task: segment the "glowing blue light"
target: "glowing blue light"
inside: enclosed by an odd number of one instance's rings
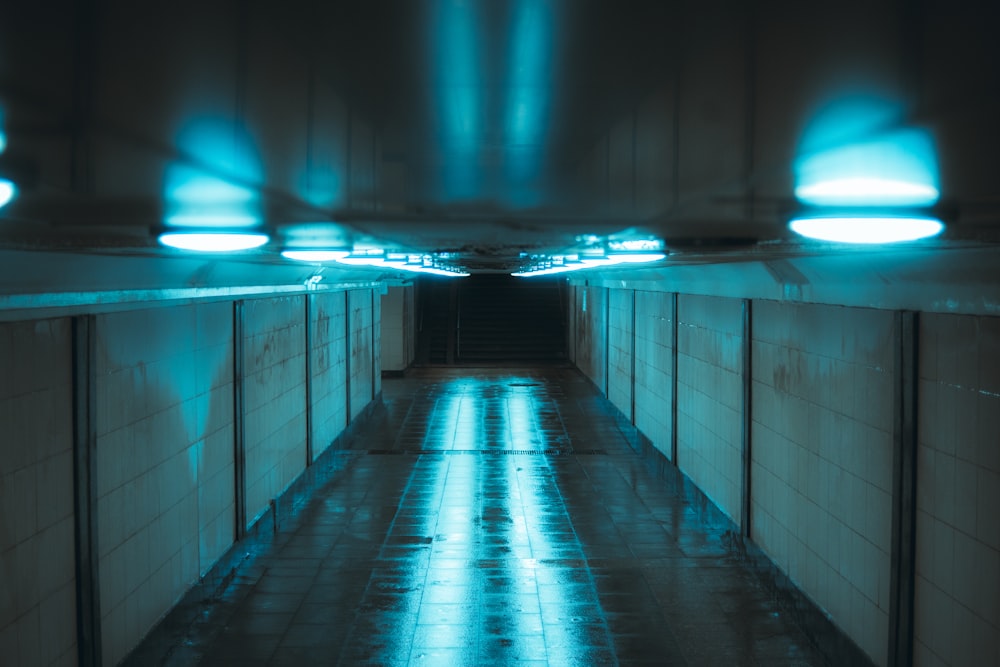
[[[545,149],[544,141],[549,110],[551,83],[551,63],[553,47],[553,21],[551,4],[542,0],[520,0],[513,8],[512,27],[509,48],[509,70],[508,99],[506,103],[505,136],[507,151],[505,168],[508,181],[514,187],[511,193],[511,202],[523,206],[536,206],[542,198],[537,188],[530,185],[540,176]]]
[[[0,207],[2,207],[9,203],[17,194],[17,189],[14,183],[7,179],[0,178]]]
[[[929,184],[877,178],[843,178],[798,186],[795,191],[796,198],[800,201],[819,206],[850,205],[905,206],[916,206],[931,205],[937,201],[939,194],[937,188]]]
[[[261,223],[260,196],[253,184],[262,181],[261,171],[253,151],[249,138],[234,130],[231,122],[217,119],[200,119],[190,124],[181,132],[177,144],[190,160],[171,164],[167,167],[164,184],[164,224],[169,227],[220,229],[254,227]]]
[[[168,189],[165,222],[166,226],[221,228],[254,226],[260,223],[258,195],[255,191],[247,187],[230,183],[220,178],[205,174],[186,166],[175,166],[169,172],[174,184]]]
[[[2,154],[6,148],[7,144],[7,137],[5,129],[5,117],[4,112],[2,108],[0,108],[0,154]]]
[[[800,235],[815,239],[843,243],[868,244],[878,244],[911,241],[934,236],[940,233],[945,227],[940,221],[929,217],[893,217],[889,216],[877,217],[861,217],[820,217],[798,218],[791,221],[789,225],[792,230]]]
[[[795,170],[796,181],[795,194],[799,201],[814,206],[854,206],[909,207],[933,205],[939,199],[938,176],[935,147],[929,133],[920,129],[902,126],[903,114],[900,106],[878,98],[858,96],[841,99],[821,110],[806,129],[800,144]]]
[[[477,150],[481,132],[480,121],[480,62],[476,31],[475,3],[459,0],[439,0],[436,18],[434,43],[439,47],[436,52],[434,68],[438,110],[440,120],[442,148],[444,153],[443,177],[446,192],[451,199],[467,199],[477,195]]]
[[[349,251],[339,250],[305,249],[296,250],[286,249],[281,252],[282,257],[296,261],[311,262],[322,262],[335,261],[347,257],[350,253]]]
[[[159,236],[159,242],[163,245],[179,249],[201,252],[230,252],[247,250],[259,247],[267,243],[269,239],[267,234],[256,232],[247,232],[243,233],[231,232],[165,232]]]

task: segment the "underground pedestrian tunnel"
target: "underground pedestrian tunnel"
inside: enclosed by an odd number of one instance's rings
[[[162,4],[60,0],[4,7],[0,30],[0,663],[16,665],[978,665],[1000,664],[1000,217],[994,164],[1000,148],[1000,48],[991,31],[998,11],[991,3],[855,1],[820,8],[781,0],[619,3],[563,0],[348,2],[235,0]]]

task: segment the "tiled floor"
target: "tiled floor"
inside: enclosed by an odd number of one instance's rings
[[[819,665],[824,663],[749,572],[728,556],[720,534],[705,530],[689,509],[654,476],[628,446],[608,406],[575,370],[554,367],[518,371],[486,369],[424,369],[384,383],[385,408],[355,440],[344,467],[270,550],[245,565],[221,599],[206,603],[190,636],[179,639],[165,663],[216,665]]]

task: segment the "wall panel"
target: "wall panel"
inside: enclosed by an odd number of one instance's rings
[[[893,313],[889,311],[758,301],[754,303],[752,450],[752,537],[787,575],[833,619],[879,665],[887,662],[890,573],[894,357]]]
[[[311,393],[313,458],[317,458],[345,428],[347,423],[346,366],[347,355],[345,322],[346,318],[345,300],[342,292],[313,294],[313,318],[309,325],[313,328],[311,357],[312,389]]]
[[[71,328],[69,319],[0,323],[0,517],[0,662],[12,665],[46,665],[75,664],[76,654],[72,401]]]
[[[245,304],[244,343],[244,395],[246,458],[246,508],[249,527],[268,508],[271,500],[275,498],[303,471],[306,464],[305,373],[305,345],[304,296],[249,300]]]
[[[373,399],[373,328],[372,289],[350,290],[348,296],[350,339],[350,402],[351,420],[357,417]]]
[[[664,292],[636,291],[635,312],[635,425],[666,457],[670,459],[673,381],[672,357],[673,353],[672,294]]]
[[[678,314],[677,455],[680,468],[735,522],[739,523],[742,488],[741,460],[742,396],[742,305],[739,299],[682,295],[678,299]]]
[[[914,665],[959,665],[1000,664],[1000,436],[1000,318],[925,314],[920,316],[919,401],[917,480],[917,500]]]
[[[103,658],[107,664],[116,664],[233,542],[233,488],[232,321],[230,304],[222,303],[139,310],[97,317],[97,481]]]
[[[633,291],[613,289],[609,291],[608,352],[608,398],[627,419],[632,420],[633,372]]]

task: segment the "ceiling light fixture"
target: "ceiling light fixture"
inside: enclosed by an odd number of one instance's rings
[[[17,194],[17,188],[14,182],[6,178],[0,177],[0,208],[1,208],[10,202]]]
[[[201,252],[235,252],[248,250],[262,246],[269,241],[268,235],[261,232],[200,232],[172,231],[161,233],[158,238],[159,242],[163,245],[177,249]]]
[[[866,244],[879,244],[912,241],[936,236],[944,230],[944,224],[935,218],[922,216],[858,216],[820,217],[801,217],[793,219],[789,224],[790,229],[800,235],[819,240],[843,243]]]
[[[281,252],[281,256],[287,259],[304,262],[318,263],[336,261],[348,256],[351,252],[344,250],[320,249],[286,249]]]

